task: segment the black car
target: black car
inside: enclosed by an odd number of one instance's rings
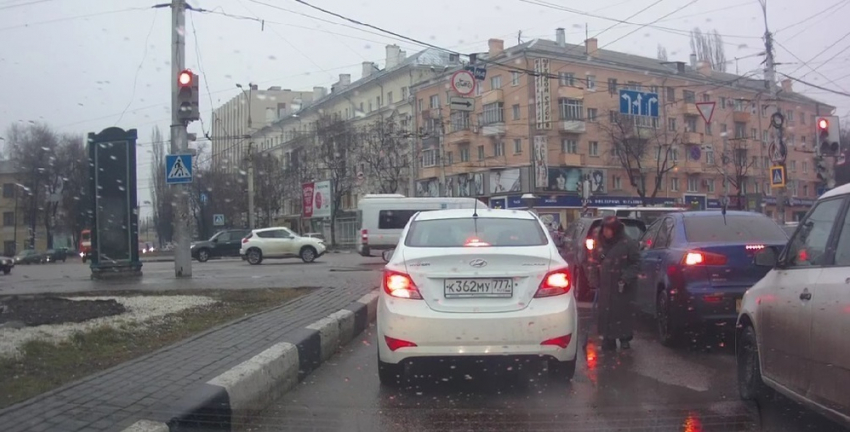
[[[68,248],[58,248],[56,249],[51,249],[47,250],[44,254],[45,260],[47,262],[55,262],[62,261],[63,263],[66,261],[68,254]]]
[[[239,229],[237,230],[227,230],[221,231],[212,236],[209,240],[196,242],[191,245],[191,253],[192,257],[200,262],[207,262],[210,258],[225,257],[236,257],[240,256],[241,240],[252,232],[249,230]]]
[[[41,264],[46,262],[46,254],[38,252],[32,249],[27,249],[17,254],[14,259],[16,264]]]
[[[589,285],[585,272],[589,251],[596,247],[595,240],[595,231],[602,223],[602,217],[582,217],[568,226],[564,233],[562,254],[572,270],[576,296],[580,300],[590,299],[595,288]],[[619,218],[625,226],[625,234],[638,241],[646,230],[646,224],[641,220],[630,218]]]

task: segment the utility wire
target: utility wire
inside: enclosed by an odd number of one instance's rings
[[[812,70],[808,73],[816,73],[822,77],[828,82],[832,84],[836,87],[844,91],[847,91],[834,81],[827,77],[822,73],[816,70],[821,67],[824,63],[816,67],[813,67],[806,62],[805,62],[783,45],[774,39],[774,43],[790,54],[793,57],[799,61],[802,62],[802,66],[805,66]]]
[[[132,104],[134,102],[139,74],[146,60],[148,51],[148,43],[153,30],[155,26],[158,15],[157,11],[155,8],[153,18],[149,29],[144,41],[143,55],[141,60],[136,69],[134,74],[132,91],[130,100],[113,125],[116,126],[123,118],[125,114]]]
[[[47,24],[52,24],[60,22],[70,21],[74,20],[106,15],[135,11],[140,11],[154,9],[150,7],[135,7],[133,8],[128,8],[82,15],[73,16],[48,20],[26,23],[0,28],[0,31],[12,30],[15,29],[32,27]]]
[[[790,79],[815,88],[831,93],[843,96],[850,97],[850,93],[842,92],[824,87],[814,84],[808,82],[791,76],[787,74],[779,72],[782,75]]]
[[[0,6],[0,10],[5,10],[24,6],[28,6],[40,3],[48,2],[49,1],[54,1],[52,0],[34,0],[28,2],[8,5]]]
[[[804,67],[807,63],[812,61],[845,39],[850,36],[850,32],[848,32],[814,56],[802,65],[790,73],[792,75]],[[830,60],[833,58],[837,57],[838,53],[836,55],[829,59]],[[846,49],[839,52],[839,54],[846,50]]]

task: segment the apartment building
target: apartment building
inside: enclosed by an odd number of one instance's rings
[[[773,112],[765,80],[715,71],[691,58],[689,62],[668,62],[602,49],[595,38],[578,45],[566,43],[563,29],[557,29],[555,41],[538,39],[505,49],[503,40],[490,39],[488,53],[480,55],[479,68],[486,68],[486,79],[476,81],[473,112],[450,110],[449,98],[458,96],[448,82],[458,67],[415,87],[416,125],[425,131],[418,143],[417,195],[431,196],[472,196],[488,199],[492,207],[525,208],[521,195],[532,192],[539,198],[532,204],[551,221],[564,224],[576,218],[582,205],[578,181],[589,178],[592,191],[590,207],[622,205],[687,205],[704,209],[718,208],[728,178],[732,207],[774,213],[776,194],[769,184],[770,144],[775,139],[770,117]],[[815,116],[829,114],[834,108],[795,92],[789,80],[782,82],[778,101],[786,122],[788,198],[786,220],[794,220],[806,211],[818,194],[814,166]],[[658,116],[620,114],[621,89],[655,93]],[[701,116],[698,102],[715,102],[710,124]],[[628,152],[640,148],[640,157],[629,156]]]
[[[385,67],[381,69],[373,62],[363,62],[360,80],[352,81],[350,74],[339,74],[339,81],[333,84],[329,92],[323,87],[314,87],[313,102],[304,106],[301,110],[272,123],[253,134],[252,138],[260,150],[281,158],[289,170],[300,160],[311,157],[311,151],[315,149],[317,123],[322,116],[329,116],[337,120],[349,121],[352,127],[360,129],[381,119],[391,118],[401,130],[411,130],[413,109],[409,89],[422,82],[441,75],[453,65],[459,65],[458,57],[435,49],[427,49],[410,56],[396,45],[386,45]],[[352,194],[343,198],[343,209],[356,209],[358,198],[364,194],[379,192],[378,181],[367,174],[359,176],[358,185]],[[285,214],[294,216],[300,214],[301,199],[289,199],[285,204]],[[413,179],[401,183],[399,193],[407,194]],[[412,148],[413,138],[407,138],[400,144]],[[324,173],[316,172],[315,181],[325,180]],[[358,174],[367,171],[361,167]]]
[[[0,196],[0,212],[3,218],[0,228],[0,241],[3,247],[3,256],[13,256],[17,253],[27,248],[29,239],[29,226],[24,211],[26,191],[19,185],[18,174],[14,162],[4,159],[0,164],[0,185],[2,185],[2,196]],[[43,231],[36,231],[36,250],[44,250],[46,246],[46,237]]]
[[[212,163],[232,170],[239,166],[247,155],[248,141],[245,137],[266,126],[291,114],[312,101],[313,91],[295,91],[275,86],[262,90],[254,83],[239,88],[241,92],[214,110],[211,115]]]

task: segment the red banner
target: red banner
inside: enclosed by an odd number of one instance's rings
[[[302,184],[302,195],[303,199],[302,204],[302,216],[306,218],[311,218],[313,214],[314,198],[314,190],[315,184],[312,182]]]

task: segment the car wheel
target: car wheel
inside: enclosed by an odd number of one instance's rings
[[[548,370],[550,375],[560,380],[569,381],[574,377],[576,368],[576,360],[566,361],[562,362],[554,359],[548,359]]]
[[[663,346],[670,347],[676,346],[679,341],[679,332],[669,314],[670,304],[669,297],[666,290],[661,289],[658,293],[656,305],[656,323],[658,336],[660,341]]]
[[[305,263],[312,263],[316,258],[317,253],[315,249],[309,246],[306,246],[301,249],[300,254],[301,259]]]
[[[199,262],[207,262],[209,259],[209,252],[207,249],[203,248],[198,251],[197,258]]]
[[[261,251],[258,249],[252,249],[247,252],[247,261],[252,265],[257,265],[261,264],[262,260],[263,260]]]
[[[740,397],[744,400],[753,400],[763,396],[767,393],[767,388],[761,379],[760,362],[758,348],[755,331],[752,326],[747,325],[738,336],[736,343],[737,384]]]
[[[84,265],[87,261],[87,259],[84,255],[82,258],[82,263],[84,263]]]
[[[3,268],[3,274],[6,275],[10,274],[11,270],[12,269],[8,267],[4,267],[6,268]]]

